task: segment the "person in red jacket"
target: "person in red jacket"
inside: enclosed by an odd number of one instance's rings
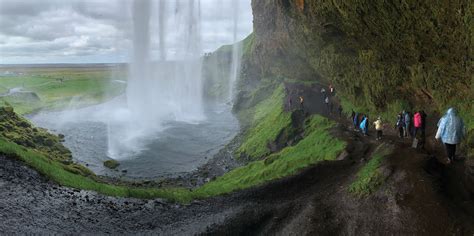
[[[414,120],[414,136],[416,139],[416,136],[419,130],[421,130],[422,126],[422,116],[420,112],[416,112],[414,115],[413,122]]]

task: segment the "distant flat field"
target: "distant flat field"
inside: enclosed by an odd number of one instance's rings
[[[126,81],[127,75],[127,70],[126,65],[122,64],[55,64],[51,65],[0,65],[0,102],[12,105],[16,111],[22,114],[30,113],[42,109],[49,109],[53,110],[62,109],[71,106],[80,107],[99,103],[105,101],[122,93],[125,88],[125,83],[120,81]]]

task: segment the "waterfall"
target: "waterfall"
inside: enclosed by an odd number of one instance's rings
[[[134,0],[131,5],[131,42],[132,46],[127,85],[125,95],[116,108],[105,111],[111,117],[108,121],[108,155],[115,159],[122,159],[132,157],[144,150],[150,141],[159,137],[159,132],[166,128],[169,123],[176,122],[184,122],[194,124],[204,121],[202,73],[203,54],[204,46],[202,32],[202,17],[208,17],[207,22],[215,16],[208,10],[212,3],[218,7],[224,5],[216,20],[220,22],[230,22],[230,25],[216,24],[219,28],[217,34],[228,29],[233,29],[232,40],[233,45],[232,49],[230,74],[228,79],[229,99],[233,98],[234,85],[239,75],[242,48],[241,43],[237,43],[239,35],[239,0],[211,0],[206,2],[206,11],[201,11],[201,0],[178,0],[174,2],[167,0]],[[207,29],[209,33],[209,24]]]
[[[165,122],[174,121],[179,121],[191,123],[197,123],[204,119],[202,100],[202,75],[201,71],[202,61],[201,57],[202,51],[200,25],[200,0],[178,1],[174,9],[168,9],[169,5],[165,0],[158,0],[156,6],[151,1],[143,0],[134,0],[132,8],[133,32],[133,54],[129,70],[129,75],[126,92],[126,108],[114,111],[117,118],[109,122],[108,127],[109,136],[108,149],[109,156],[115,159],[121,159],[142,150],[146,144],[146,137],[154,135],[160,130]],[[172,59],[168,59],[167,46],[168,37],[174,37],[170,40],[178,43]],[[152,36],[158,36],[158,56],[154,58],[152,54]],[[156,31],[151,21],[154,11],[152,9],[158,9],[158,24]],[[174,16],[168,17],[168,10],[172,10]]]
[[[242,54],[242,42],[237,42],[239,17],[239,0],[232,0],[233,16],[232,14],[233,24],[233,40],[234,44],[232,46],[232,54],[230,74],[229,85],[229,93],[228,91],[230,101],[233,101],[234,97],[235,88],[235,84],[240,73],[241,60]]]

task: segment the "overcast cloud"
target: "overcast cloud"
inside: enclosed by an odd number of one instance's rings
[[[128,61],[130,54],[132,33],[131,0],[0,0],[0,64],[59,63],[93,63],[124,62]],[[222,45],[232,43],[234,38],[233,33],[233,19],[235,6],[232,6],[232,0],[201,0],[201,24],[202,46],[203,52],[210,52]],[[252,16],[250,4],[250,0],[239,0],[239,5],[237,11],[239,21],[237,35],[239,41],[252,32]],[[175,49],[174,28],[168,26],[167,45],[167,54],[172,56]],[[179,9],[179,3],[174,0],[167,0],[168,11],[167,18]],[[158,36],[152,31],[152,47],[153,55],[157,54]],[[154,21],[158,18],[156,8],[158,4],[155,1],[152,5],[152,18],[151,27],[155,27]]]

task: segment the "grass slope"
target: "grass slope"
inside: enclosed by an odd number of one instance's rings
[[[291,113],[286,112],[283,110],[284,90],[282,85],[275,89],[271,96],[257,104],[251,114],[252,118],[251,124],[245,135],[244,141],[237,151],[237,155],[243,153],[251,157],[251,159],[257,159],[269,154],[270,152],[269,148],[267,147],[269,142],[274,142],[279,133],[285,128],[291,125]]]
[[[384,179],[382,175],[379,170],[379,168],[386,157],[393,152],[393,147],[389,146],[386,144],[382,144],[378,146],[372,155],[370,161],[357,173],[357,177],[355,181],[350,185],[349,190],[352,193],[360,197],[369,195],[377,190],[379,186],[383,183]]]
[[[263,160],[255,161],[245,166],[238,168],[207,184],[196,190],[199,196],[211,196],[259,185],[265,182],[286,176],[295,174],[302,169],[312,164],[325,160],[334,160],[338,154],[344,149],[346,144],[342,141],[330,135],[328,131],[335,123],[320,116],[313,116],[308,119],[305,130],[305,138],[293,146],[287,147],[280,151],[269,156]]]

